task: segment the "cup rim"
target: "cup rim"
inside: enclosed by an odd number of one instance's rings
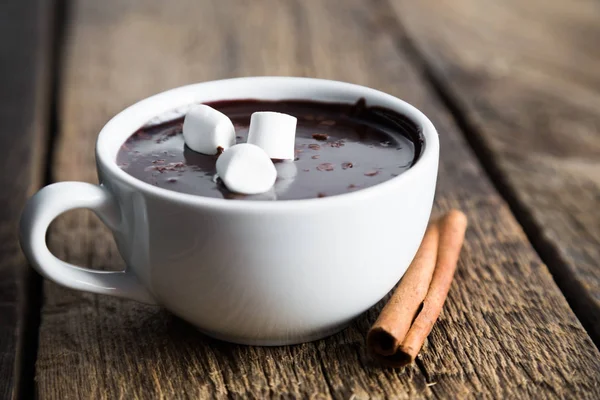
[[[437,132],[433,124],[420,110],[399,98],[375,89],[351,83],[316,78],[264,76],[235,78],[203,82],[182,86],[159,93],[139,101],[120,112],[107,122],[100,132],[96,144],[96,158],[98,165],[110,178],[119,180],[139,191],[157,197],[194,206],[201,206],[227,210],[283,211],[307,207],[335,207],[384,195],[398,185],[405,185],[411,182],[418,184],[418,177],[433,163],[436,167],[439,156],[439,141]],[[364,97],[368,106],[375,105],[387,107],[406,116],[419,127],[424,141],[421,154],[415,163],[407,170],[397,176],[372,186],[351,192],[327,197],[276,201],[240,201],[208,197],[178,192],[152,185],[130,175],[118,166],[116,159],[119,148],[134,132],[148,123],[152,118],[192,104],[224,100],[249,99],[272,100],[306,100],[353,103]],[[226,89],[231,90],[232,95],[218,95]]]

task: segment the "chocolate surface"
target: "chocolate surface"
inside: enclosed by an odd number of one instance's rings
[[[397,176],[412,166],[421,152],[422,144],[421,135],[416,125],[400,114],[380,107],[366,107],[363,100],[353,104],[344,104],[286,100],[280,101],[238,100],[206,103],[226,114],[234,122],[238,144],[246,141],[251,113],[259,111],[274,111],[289,114],[298,118],[296,137],[296,161],[274,161],[279,175],[272,191],[259,195],[246,196],[230,192],[216,177],[215,165],[217,157],[196,153],[185,146],[182,133],[182,118],[158,125],[145,127],[134,133],[124,144],[117,155],[117,163],[124,171],[141,180],[159,187],[179,192],[217,198],[257,200],[282,200],[303,199],[330,196],[358,190],[372,186]]]

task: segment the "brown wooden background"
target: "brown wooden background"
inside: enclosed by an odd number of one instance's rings
[[[600,398],[600,219],[600,3],[594,0],[418,0],[215,0],[166,2],[157,0],[28,0],[0,4],[0,154],[2,159],[0,233],[0,397],[81,398],[473,398]],[[321,341],[295,346],[271,348],[236,346],[208,339],[163,310],[126,301],[74,292],[44,281],[28,267],[17,244],[16,226],[25,198],[46,183],[65,180],[96,181],[93,150],[97,132],[112,115],[143,97],[176,86],[206,80],[249,75],[297,75],[344,80],[377,88],[409,101],[430,116],[440,133],[442,153],[435,212],[458,206],[468,214],[471,222],[457,275],[444,310],[416,364],[404,370],[381,369],[364,354],[364,335],[376,316],[379,305],[342,333]],[[103,270],[124,267],[108,232],[90,212],[76,211],[59,218],[47,238],[54,252],[66,260]]]

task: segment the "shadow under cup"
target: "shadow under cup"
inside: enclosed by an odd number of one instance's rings
[[[369,88],[341,82],[304,78],[276,77],[256,77],[207,82],[174,89],[143,100],[115,116],[100,132],[96,148],[97,164],[101,186],[70,182],[52,185],[43,189],[30,200],[22,220],[21,237],[23,248],[32,265],[46,277],[71,288],[159,304],[213,337],[243,344],[272,345],[293,344],[321,338],[339,330],[382,298],[401,278],[415,254],[425,231],[433,203],[439,156],[437,132],[429,120],[417,109],[395,97]],[[135,178],[119,168],[115,160],[120,147],[132,133],[157,116],[165,118],[180,113],[190,104],[239,99],[278,100],[294,99],[327,102],[354,103],[364,97],[368,106],[382,106],[406,116],[419,127],[424,143],[420,158],[408,171],[383,183],[347,194],[315,199],[276,201],[234,201],[183,194],[156,187]],[[45,232],[50,221],[65,210],[82,207],[94,210],[113,232],[119,250],[127,265],[126,272],[105,273],[76,267],[55,258],[45,246]]]

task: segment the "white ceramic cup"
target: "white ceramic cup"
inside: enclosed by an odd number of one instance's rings
[[[100,132],[95,149],[100,185],[76,182],[62,182],[46,186],[28,201],[21,220],[21,244],[28,261],[46,278],[73,289],[116,296],[159,305],[191,323],[210,336],[237,343],[263,345],[293,344],[321,338],[339,330],[382,298],[401,278],[414,256],[423,237],[432,207],[438,167],[439,145],[436,130],[427,117],[414,107],[395,97],[363,86],[327,80],[284,77],[251,77],[199,83],[170,90],[138,102],[115,116]],[[378,185],[346,194],[316,199],[279,201],[235,201],[184,194],[156,187],[135,178],[117,167],[116,157],[120,147],[131,134],[154,118],[195,103],[250,98],[268,100],[293,99],[354,103],[361,97],[369,104],[386,107],[409,117],[421,130],[424,141],[422,154],[414,166],[402,174]],[[45,239],[48,226],[58,215],[76,208],[92,209],[112,231],[119,250],[127,265],[124,272],[102,272],[79,267],[57,259],[48,249]]]

